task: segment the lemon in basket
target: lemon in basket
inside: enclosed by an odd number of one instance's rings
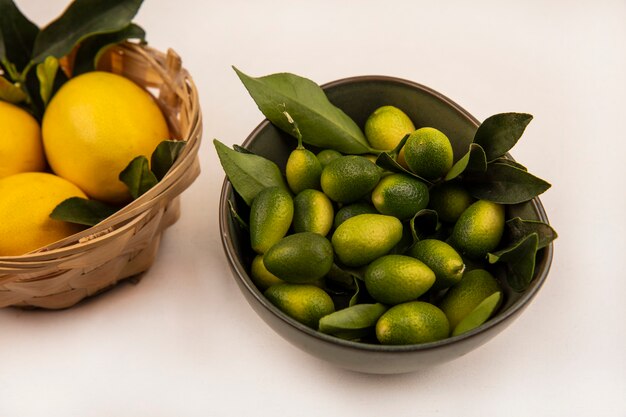
[[[22,172],[43,171],[46,165],[41,140],[40,127],[34,117],[24,110],[8,102],[0,101],[0,162],[0,178],[15,174]]]
[[[40,172],[14,174],[0,179],[0,237],[0,256],[21,255],[49,244],[78,232],[83,227],[69,223],[52,219],[48,216],[58,204],[70,197],[79,197],[86,198],[85,194],[75,185],[64,179],[52,174]]]
[[[130,198],[127,188],[118,178],[121,171],[136,157],[142,155],[149,157],[160,142],[169,138],[167,123],[157,104],[148,92],[124,77],[110,73],[94,71],[76,77],[65,83],[50,102],[43,117],[42,134],[45,152],[52,170],[58,175],[76,184],[92,198],[111,203],[122,203]]]

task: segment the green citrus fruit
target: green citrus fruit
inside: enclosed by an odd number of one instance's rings
[[[429,267],[435,274],[436,280],[433,286],[433,290],[439,290],[450,287],[458,283],[462,278],[465,267],[464,263],[460,255],[449,245],[441,240],[431,239],[426,239],[416,242],[409,251],[409,255],[421,261]]]
[[[328,239],[316,233],[308,232],[303,232],[286,236],[268,250],[263,257],[264,264],[268,271],[284,281],[292,283],[310,283],[324,277],[330,270],[333,263],[333,248]]]
[[[320,191],[310,189],[306,189],[298,194],[294,199],[294,209],[293,228],[296,233],[303,232],[312,232],[317,233],[323,236],[327,235],[332,227],[334,218],[334,211],[332,203],[328,197]]]
[[[264,293],[265,297],[278,308],[286,314],[299,322],[317,330],[319,325],[319,320],[323,317],[334,312],[335,310],[333,301],[326,292],[318,287],[312,285],[294,284],[280,284],[269,287]]]
[[[321,185],[322,191],[334,201],[342,203],[352,203],[366,196],[376,185],[380,179],[380,171],[376,165],[364,157],[353,155],[348,155],[333,160],[327,165],[324,168],[321,175]]]
[[[505,221],[505,215],[504,206],[484,200],[479,200],[468,207],[461,215],[455,224],[451,235],[450,242],[461,254],[475,259],[484,257],[498,246],[503,233]]]
[[[386,254],[402,239],[403,229],[402,223],[396,217],[379,214],[361,214],[344,221],[333,233],[331,241],[337,257],[344,265],[352,267],[363,266]]]
[[[429,290],[435,281],[435,274],[429,267],[422,262],[412,257],[401,255],[387,255],[379,258],[369,264],[364,275],[364,279],[368,293],[378,302],[389,305],[394,305],[413,300],[415,300]]]
[[[322,166],[316,156],[310,151],[306,149],[296,149],[291,152],[286,164],[286,171],[285,173],[288,184],[293,193],[296,194],[306,189],[320,189],[320,178],[322,170]]]
[[[273,285],[284,283],[284,281],[277,277],[275,275],[268,271],[264,264],[263,259],[263,255],[257,255],[253,260],[251,266],[251,277],[252,281],[256,284],[259,289],[264,290],[268,288]]]
[[[382,178],[372,192],[371,200],[374,205],[380,213],[393,216],[403,220],[411,218],[419,211],[427,207],[429,199],[429,194],[428,187],[423,182],[404,174],[396,173]]]
[[[453,150],[450,142],[446,135],[434,128],[425,127],[417,130],[411,134],[404,146],[404,157],[409,168],[419,176],[428,180],[434,180],[444,175],[449,171],[453,164]]]
[[[463,212],[475,201],[466,189],[456,182],[445,182],[434,187],[430,190],[429,207],[438,213],[438,218],[442,221],[450,223],[455,223]]]
[[[371,204],[365,203],[353,203],[342,207],[338,210],[335,216],[334,223],[335,230],[340,225],[346,220],[357,215],[362,214],[376,214],[379,212]]]
[[[366,137],[372,148],[382,150],[391,150],[395,148],[404,136],[414,131],[415,127],[412,121],[403,111],[396,107],[388,105],[389,106],[383,106],[377,109],[370,115],[366,121],[364,129]]]
[[[287,190],[277,187],[269,187],[258,193],[251,204],[250,219],[250,233],[251,245],[254,251],[260,254],[264,253],[272,246],[285,236],[292,222],[294,209],[292,197]]]
[[[476,269],[465,273],[461,281],[456,285],[449,289],[439,305],[448,318],[452,330],[485,299],[495,293],[501,290],[499,283],[488,271],[481,269]]]
[[[450,331],[450,327],[446,316],[440,309],[433,305],[425,302],[417,301],[413,301],[393,306],[380,317],[376,325],[376,334],[377,338],[381,344],[390,345],[398,345],[417,344],[437,341],[448,337]]]
[[[320,163],[323,169],[323,167],[324,167],[333,160],[338,158],[342,156],[343,155],[339,152],[335,150],[331,149],[324,149],[319,152],[316,156]]]

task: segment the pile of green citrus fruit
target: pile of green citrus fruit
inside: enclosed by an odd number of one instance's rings
[[[284,106],[281,114],[289,124],[283,129],[298,139],[297,147],[290,153],[282,173],[268,160],[240,149],[230,150],[219,142],[215,142],[221,162],[234,187],[249,205],[251,215],[245,220],[233,209],[233,216],[249,232],[251,248],[255,254],[250,265],[250,278],[272,303],[290,317],[318,331],[349,340],[395,345],[432,342],[467,332],[483,324],[497,312],[511,286],[493,273],[491,264],[511,253],[516,253],[516,259],[536,257],[537,245],[531,251],[521,252],[517,241],[509,247],[510,237],[504,238],[507,229],[506,204],[477,197],[459,175],[452,175],[464,162],[455,159],[450,139],[436,127],[417,127],[402,109],[387,105],[374,110],[362,127],[371,152],[354,154],[317,146],[314,151],[304,148],[302,127],[308,126],[305,116],[293,117]],[[281,120],[267,110],[268,118],[280,127]],[[268,177],[274,178],[266,184],[257,184]],[[532,239],[537,237],[543,233],[532,232]]]

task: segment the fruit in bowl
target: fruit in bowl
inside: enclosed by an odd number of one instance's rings
[[[268,120],[255,129],[242,146],[231,149],[216,141],[215,145],[227,176],[221,195],[220,222],[225,252],[240,289],[256,312],[282,336],[305,351],[343,367],[364,372],[391,373],[411,371],[453,359],[482,344],[512,322],[539,290],[548,273],[552,252],[552,241],[556,236],[537,197],[550,185],[534,176],[506,153],[522,135],[531,116],[514,113],[495,115],[480,124],[472,116],[450,100],[428,88],[412,82],[388,77],[358,77],[332,82],[321,89],[311,81],[288,73],[256,78],[237,73]],[[252,250],[247,227],[256,195],[268,187],[281,188],[299,198],[282,174],[294,151],[320,155],[320,192],[330,200],[334,224],[322,237],[332,244],[331,266],[323,276],[297,283],[277,269],[267,268],[275,277],[268,289],[257,285],[252,260],[263,263],[265,253]],[[278,292],[281,285],[298,286],[317,287],[333,299],[333,312],[323,308],[318,320],[302,319],[263,294]],[[395,128],[371,127],[373,119],[391,110],[406,117],[379,118],[388,122],[401,121]],[[367,132],[394,133],[392,139],[368,141]],[[280,241],[295,235],[288,218],[285,235]],[[297,295],[301,309],[307,309],[306,297]],[[385,143],[386,149],[376,149],[371,143]]]

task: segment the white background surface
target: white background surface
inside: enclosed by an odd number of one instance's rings
[[[0,417],[37,416],[384,416],[626,416],[625,238],[624,101],[626,97],[626,3],[622,1],[433,2],[429,1],[256,1],[146,0],[135,20],[147,30],[149,43],[158,49],[175,48],[199,87],[205,124],[201,151],[202,175],[183,196],[183,218],[166,232],[156,263],[138,285],[124,285],[67,311],[51,312],[0,309]],[[511,326],[485,346],[453,362],[421,373],[384,377],[358,374],[335,368],[292,347],[265,325],[245,302],[229,272],[218,235],[218,195],[224,176],[211,142],[214,137],[228,144],[241,143],[263,117],[232,70],[232,64],[255,77],[288,70],[321,83],[353,75],[378,74],[397,76],[425,84],[450,97],[481,120],[497,112],[512,111],[528,112],[536,116],[512,153],[534,173],[554,184],[541,198],[558,235],[550,278],[526,312]],[[18,5],[37,24],[44,25],[63,10],[66,1],[18,0]]]

